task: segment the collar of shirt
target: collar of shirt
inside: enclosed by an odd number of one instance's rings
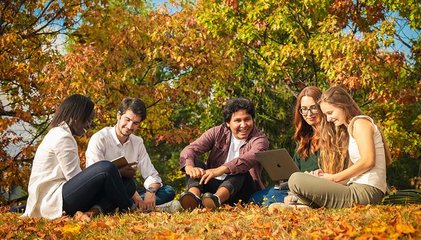
[[[115,125],[114,128],[111,129],[111,133],[112,137],[115,142],[116,145],[120,145],[122,146],[128,144],[130,141],[131,135],[130,135],[125,143],[121,144],[117,136],[116,131],[117,125]]]
[[[241,147],[242,146],[246,143],[246,140],[242,140],[235,138],[235,137],[232,133],[231,135],[231,142],[232,150],[235,152],[239,152],[239,150]]]
[[[71,131],[70,127],[68,125],[65,121],[62,121],[59,125],[58,123],[58,127],[60,127],[64,129],[66,131],[72,134]]]

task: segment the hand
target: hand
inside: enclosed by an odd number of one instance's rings
[[[198,178],[202,177],[205,172],[205,170],[201,168],[188,165],[185,166],[185,171],[187,175],[188,175],[192,178]]]
[[[133,178],[136,174],[137,169],[132,166],[134,166],[138,163],[136,162],[132,163],[130,163],[127,165],[123,167],[119,168],[120,175],[127,178]]]
[[[145,205],[143,200],[137,191],[135,191],[135,192],[132,197],[132,198],[138,209],[143,209],[144,205]]]
[[[319,169],[316,170],[308,172],[306,171],[305,173],[315,176],[321,177],[321,175],[322,177],[324,173],[323,170]]]
[[[333,182],[337,182],[334,180],[334,174],[332,174],[324,173],[321,177],[322,178]]]
[[[216,177],[220,176],[224,174],[228,168],[224,166],[221,166],[217,168],[209,169],[205,170],[205,171],[200,180],[199,184],[206,184],[212,179]]]
[[[144,202],[144,206],[143,210],[146,211],[153,211],[155,208],[156,202],[156,198],[155,193],[147,192],[145,193]]]

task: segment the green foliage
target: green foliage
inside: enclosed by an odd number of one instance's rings
[[[292,145],[285,140],[292,131],[290,125],[277,124],[282,131],[276,131],[271,125],[272,116],[291,116],[291,100],[287,96],[294,96],[303,86],[316,85],[325,90],[329,85],[342,85],[350,91],[354,98],[366,113],[374,118],[382,127],[395,159],[399,159],[405,154],[414,161],[420,158],[420,135],[419,126],[420,111],[419,100],[420,94],[419,61],[419,36],[409,39],[403,38],[397,30],[398,26],[393,24],[395,15],[405,16],[413,31],[419,32],[418,26],[412,22],[414,14],[419,11],[419,4],[410,1],[408,6],[403,6],[401,2],[383,3],[376,1],[362,1],[360,4],[354,1],[268,1],[240,1],[239,8],[231,8],[216,1],[198,2],[199,11],[197,19],[215,36],[230,36],[230,54],[242,57],[242,63],[235,73],[242,82],[237,86],[261,106],[258,119],[270,138],[272,145]],[[384,49],[393,45],[391,39],[398,39],[400,43],[412,49],[411,59],[415,60],[415,64],[406,60],[401,52]],[[397,14],[384,14],[388,10],[395,10]],[[280,101],[274,95],[279,96],[286,101]],[[414,174],[405,177],[405,182]],[[278,106],[278,110],[268,106]]]
[[[411,184],[411,179],[416,176],[420,176],[419,174],[421,170],[421,159],[417,158],[415,159],[407,155],[405,155],[395,160],[387,169],[387,174],[388,184],[397,188],[398,189],[413,189],[419,187]]]

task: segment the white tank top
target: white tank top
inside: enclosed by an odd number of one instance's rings
[[[356,140],[352,136],[353,124],[355,120],[360,118],[367,119],[372,123],[375,129],[374,135],[375,155],[375,166],[371,169],[364,173],[358,176],[351,178],[348,183],[356,183],[369,185],[375,187],[379,189],[385,193],[387,188],[386,175],[386,161],[385,156],[384,145],[380,131],[374,123],[373,119],[367,116],[359,115],[361,116],[356,116],[352,119],[348,129],[349,129],[349,145],[348,149],[351,161],[355,164],[360,159],[360,155]]]

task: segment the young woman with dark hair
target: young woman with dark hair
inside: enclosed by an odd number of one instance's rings
[[[28,191],[29,195],[23,216],[34,217],[42,217],[52,219],[62,216],[63,211],[67,214],[72,215],[78,211],[84,212],[89,216],[93,216],[101,212],[101,204],[114,204],[122,212],[135,209],[135,206],[123,184],[117,168],[110,161],[101,161],[81,171],[77,144],[74,136],[81,136],[88,130],[95,115],[93,102],[88,98],[78,94],[74,94],[65,99],[58,108],[50,125],[50,129],[39,146],[36,152],[29,181]]]

